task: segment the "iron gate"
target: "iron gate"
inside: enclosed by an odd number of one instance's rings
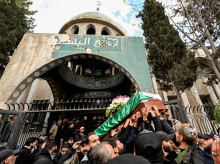
[[[76,113],[80,115],[86,113],[104,113],[107,107],[111,103],[111,99],[82,99],[78,100],[69,100],[57,102],[52,102],[44,101],[27,104],[9,104],[9,110],[0,110],[0,149],[4,147],[12,149],[15,149],[17,144],[23,145],[26,140],[30,137],[44,135],[45,133],[45,127],[47,127],[47,123],[45,122],[47,113],[58,112],[66,112],[71,111]],[[171,101],[163,103],[169,106],[171,110],[172,117],[178,120],[183,123],[187,123],[188,122],[194,126],[201,133],[213,132],[217,132],[218,126],[214,124],[213,113],[215,106],[211,105],[200,106],[190,107],[183,108],[180,101],[176,100]],[[16,117],[16,121],[11,121]],[[7,131],[5,127],[10,127]]]
[[[0,149],[5,148],[15,149],[17,145],[22,146],[29,137],[41,136],[46,134],[47,122],[46,123],[47,118],[46,117],[47,113],[58,112],[73,112],[79,115],[85,114],[96,113],[104,113],[107,107],[108,107],[112,100],[111,98],[101,99],[85,99],[63,100],[54,102],[50,102],[46,100],[44,101],[35,101],[31,103],[19,104],[8,104],[8,110],[0,110]],[[16,121],[12,121],[13,117]]]
[[[208,105],[208,104],[200,106],[188,106],[184,108],[179,100],[174,100],[166,102],[164,104],[169,106],[171,113],[173,119],[176,119],[183,123],[189,123],[194,127],[196,128],[199,133],[204,133],[213,132],[217,134],[218,125],[214,123],[214,115],[213,117],[214,109],[218,106],[216,105]]]

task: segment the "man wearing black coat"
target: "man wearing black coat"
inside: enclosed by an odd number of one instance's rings
[[[181,144],[180,145],[178,148],[178,155],[175,160],[177,164],[178,163],[182,163],[184,162],[190,164],[204,164],[206,163],[201,150],[195,142],[196,142],[197,138],[197,134],[195,130],[190,127],[190,124],[182,124],[179,122],[175,124],[176,130],[176,141]]]
[[[74,123],[72,123],[68,126],[70,127],[64,131],[64,136],[63,137],[65,143],[70,137],[74,138],[74,134],[75,132],[74,127]]]
[[[88,153],[85,154],[83,158],[80,162],[80,164],[88,164],[90,163],[89,159],[89,155],[91,151],[96,145],[100,144],[100,140],[98,135],[97,135],[93,132],[91,133],[89,133],[88,136],[88,143],[87,143],[90,149]]]
[[[32,137],[28,139],[27,138],[27,142],[26,140],[24,147],[21,150],[19,156],[16,161],[16,164],[32,164],[33,161],[35,156],[38,151],[37,146],[37,142],[38,142],[36,137]],[[33,147],[34,149],[34,150],[32,153],[31,151]]]
[[[206,162],[206,164],[214,164],[214,161],[212,156],[212,152],[211,151],[212,145],[215,139],[215,134],[213,133],[208,133],[206,134],[199,134],[198,137],[199,139],[198,140],[199,146],[203,153],[203,156]]]
[[[44,149],[42,149],[40,153],[37,154],[34,160],[34,163],[32,164],[53,164],[53,159],[52,161],[51,155],[54,154],[57,149],[57,144],[56,146],[55,140],[49,140],[46,144]]]

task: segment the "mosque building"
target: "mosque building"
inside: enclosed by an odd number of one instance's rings
[[[96,102],[104,101],[103,103],[109,104],[111,99],[119,95],[126,95],[131,96],[135,93],[141,91],[152,92],[160,95],[164,102],[171,100],[176,99],[176,95],[174,91],[167,92],[161,91],[157,84],[156,79],[149,71],[143,39],[139,37],[126,36],[126,30],[110,18],[98,12],[86,12],[74,17],[63,25],[58,34],[43,34],[29,33],[25,34],[17,49],[11,59],[0,81],[0,101],[2,109],[7,108],[5,104],[18,103],[31,103],[52,102],[68,100],[84,100]],[[219,85],[215,84],[212,86],[206,86],[202,83],[207,81],[207,77],[203,76],[197,80],[192,88],[182,94],[182,101],[184,106],[200,105],[205,104],[216,104],[220,96],[220,92]],[[198,58],[202,58],[204,54],[202,50],[199,49],[195,51]]]
[[[86,12],[74,17],[63,25],[58,34],[47,34],[29,33],[25,34],[13,55],[0,81],[0,109],[15,111],[21,121],[23,116],[18,114],[24,113],[24,118],[32,119],[32,124],[27,128],[29,133],[23,133],[19,138],[12,134],[8,146],[12,148],[17,142],[21,144],[29,137],[31,132],[37,132],[46,134],[45,124],[49,128],[53,120],[57,120],[56,116],[65,113],[65,111],[74,112],[82,116],[89,114],[97,116],[101,112],[102,116],[114,97],[121,95],[126,95],[131,97],[134,93],[141,92],[146,92],[159,94],[165,103],[177,99],[176,95],[174,91],[165,92],[160,90],[155,77],[151,72],[151,67],[148,63],[147,58],[147,53],[145,49],[143,38],[137,37],[127,36],[126,30],[110,18],[98,12]],[[209,72],[206,72],[206,76],[199,77],[192,87],[181,94],[184,107],[196,105],[212,104],[216,104],[220,96],[220,84],[214,84],[211,86],[206,86],[202,83],[206,82]],[[13,133],[18,135],[22,132],[21,124],[17,124]],[[205,58],[202,50],[197,49],[196,54],[199,59]],[[201,65],[199,69],[204,70]],[[60,113],[56,115],[51,113]],[[32,136],[38,135],[35,133]]]
[[[143,39],[139,37],[134,37],[126,36],[126,30],[117,23],[108,17],[98,12],[88,12],[76,16],[62,26],[58,34],[43,34],[29,33],[25,34],[17,49],[11,59],[2,77],[0,87],[0,101],[2,108],[5,103],[9,104],[14,103],[27,103],[47,101],[53,102],[68,100],[89,100],[98,102],[102,101],[106,102],[119,95],[125,95],[132,96],[135,92],[144,91],[152,92],[152,87],[151,76],[149,71]]]

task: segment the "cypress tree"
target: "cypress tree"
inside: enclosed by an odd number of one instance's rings
[[[138,17],[141,17],[143,23],[142,28],[144,32],[143,34],[145,38],[145,46],[148,51],[148,58],[152,67],[153,72],[159,84],[161,89],[165,91],[171,90],[175,90],[177,94],[177,99],[181,100],[180,92],[192,86],[197,77],[196,69],[197,70],[198,63],[193,52],[188,51],[185,44],[181,39],[178,33],[173,27],[170,23],[168,18],[165,14],[164,8],[161,3],[159,3],[155,0],[145,0],[143,10],[139,13]]]

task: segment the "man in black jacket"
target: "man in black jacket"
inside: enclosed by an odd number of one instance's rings
[[[146,107],[142,108],[143,122],[143,127],[141,128],[146,129],[147,129],[147,130],[155,132],[158,131],[162,131],[163,129],[161,123],[161,122],[158,116],[157,116],[159,112],[156,107],[155,105],[154,110],[154,111]],[[152,126],[149,120],[149,117],[151,121],[152,120],[154,125],[154,129]]]
[[[81,146],[86,142],[82,141],[77,141],[79,142],[75,142],[73,146],[67,150],[63,156],[61,157],[57,163],[60,164],[62,164],[73,156],[75,155],[75,152],[76,154],[79,147],[80,147],[80,150],[81,148],[80,145]],[[86,150],[86,151],[85,150],[81,150],[81,151],[84,151],[85,151],[85,154],[90,150]],[[80,155],[79,156],[80,158]]]
[[[201,164],[205,164],[205,159],[204,161],[203,155],[201,150],[196,143],[197,139],[197,134],[195,130],[190,127],[190,124],[182,124],[179,122],[175,124],[176,130],[176,141],[181,144],[180,145],[178,148],[178,153],[179,153],[176,159],[175,159],[177,163],[183,163],[194,164],[196,163]]]
[[[69,148],[69,145],[67,144],[63,144],[59,151],[58,152],[55,156],[53,160],[53,162],[54,160],[57,164],[59,160],[65,153]]]
[[[47,142],[44,149],[42,149],[40,153],[36,155],[35,159],[34,160],[34,164],[53,164],[53,159],[52,161],[51,155],[54,154],[57,149],[57,146],[55,140],[51,140],[47,141]]]
[[[176,150],[175,152],[174,149],[175,146],[172,140],[174,139],[175,135],[173,134],[168,134],[162,131],[159,131],[155,133],[160,137],[160,138],[162,142],[162,146],[163,150],[165,153],[165,159],[164,164],[168,163],[171,164],[175,164],[176,162],[175,163],[175,159],[177,156]]]
[[[36,137],[32,137],[28,139],[27,138],[27,142],[26,140],[24,147],[21,150],[19,156],[16,161],[16,164],[32,164],[33,161],[35,156],[38,151],[37,146],[37,142],[38,142]],[[34,149],[34,150],[32,153],[31,151],[33,147]]]
[[[75,130],[74,127],[74,123],[70,123],[72,124],[69,124],[69,128],[64,131],[64,136],[63,137],[65,143],[70,137],[74,138],[74,134]]]
[[[206,134],[199,134],[198,137],[199,139],[198,140],[199,146],[203,153],[204,158],[206,162],[206,164],[214,164],[214,162],[211,152],[212,145],[214,141],[215,134],[213,133],[208,133]]]
[[[163,163],[163,157],[162,144],[160,138],[155,132],[149,131],[145,129],[143,131],[138,134],[135,140],[135,154],[139,156],[142,156],[147,159],[152,163],[159,164]]]
[[[124,145],[116,138],[109,138],[105,141],[108,142],[113,148],[115,157],[116,156],[118,156],[125,153]]]
[[[86,164],[90,163],[89,160],[89,155],[92,149],[93,148],[97,145],[100,144],[100,140],[98,134],[97,136],[94,132],[89,134],[88,135],[88,144],[90,148],[90,151],[86,154],[84,156],[80,163],[81,164]]]

